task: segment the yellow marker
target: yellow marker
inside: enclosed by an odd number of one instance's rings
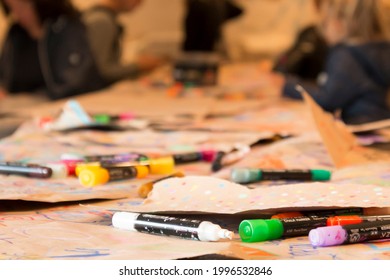
[[[82,185],[87,187],[91,187],[104,184],[108,182],[127,179],[138,178],[142,178],[146,177],[149,173],[149,168],[145,166],[140,165],[138,166],[121,166],[105,167],[93,166],[84,168],[80,170],[79,176],[79,180]]]

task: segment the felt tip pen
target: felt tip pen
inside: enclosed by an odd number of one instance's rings
[[[341,245],[346,244],[359,243],[367,241],[380,240],[385,240],[390,239],[390,221],[378,221],[376,222],[366,222],[359,224],[353,224],[341,226],[331,226],[321,227],[314,229],[309,232],[309,239],[311,243],[314,247],[321,247]]]
[[[231,151],[229,152],[219,151],[216,155],[211,167],[212,171],[216,172],[227,166],[235,163],[243,159],[250,151],[250,146],[244,145],[239,145]]]
[[[211,150],[205,150],[205,151],[176,154],[172,155],[173,158],[175,163],[178,164],[192,163],[193,162],[205,161],[209,162],[213,160],[215,156],[216,152]]]
[[[52,169],[49,167],[47,167],[35,164],[28,164],[16,162],[1,162],[0,165],[0,174],[11,175],[19,175],[34,178],[40,178],[44,179],[47,178],[51,178],[52,174]]]
[[[137,166],[141,165],[147,167],[149,170],[149,174],[164,175],[171,174],[175,172],[175,163],[172,157],[169,156],[167,157],[145,159],[135,162],[120,162],[114,163],[102,162],[78,163],[76,167],[75,173],[77,177],[83,169],[93,167],[99,167],[99,166],[104,168],[109,167],[124,167]]]
[[[255,169],[246,169],[238,168],[232,170],[231,175],[231,179],[233,182],[245,184],[252,183],[264,180],[285,180],[308,181],[326,181],[330,180],[331,176],[331,172],[326,170],[312,169],[314,170],[277,170]]]
[[[145,155],[136,153],[121,153],[123,154],[102,155],[94,155],[84,156],[84,160],[87,162],[99,162],[107,164],[111,164],[129,162],[135,162],[143,160],[147,160],[149,158]]]
[[[258,242],[278,239],[284,237],[289,237],[304,236],[308,234],[310,230],[314,229],[318,227],[326,226],[327,221],[327,217],[317,217],[313,216],[309,217],[304,216],[300,217],[281,219],[267,219],[245,220],[240,223],[239,228],[239,233],[241,238],[243,242]]]
[[[338,216],[330,217],[327,221],[327,226],[332,226],[341,225],[341,226],[345,225],[354,224],[358,224],[366,222],[387,221],[390,223],[390,215],[376,216],[364,216],[352,215],[350,216]]]
[[[181,219],[173,217],[154,215],[125,212],[115,212],[112,218],[112,225],[116,228],[164,236],[170,236],[193,240],[204,241],[217,241],[221,239],[233,239],[233,232],[223,229],[219,226],[208,221],[204,221],[185,219]]]
[[[327,217],[343,215],[364,215],[366,209],[360,208],[339,208],[335,209],[329,209],[317,210],[296,212],[291,212],[279,213],[272,216],[271,215],[271,219],[276,219],[291,218],[303,216],[316,216]]]
[[[93,166],[89,168],[85,168],[80,171],[79,176],[79,180],[82,185],[87,187],[91,187],[104,184],[113,181],[137,178],[145,178],[149,173],[149,169],[145,166],[139,165],[137,166],[117,166],[109,167]]]
[[[135,114],[131,112],[126,112],[128,113],[122,113],[118,115],[102,114],[97,114],[93,115],[93,118],[96,122],[104,124],[107,124],[114,121],[119,121],[119,120],[123,121],[127,121],[131,120],[135,118]]]

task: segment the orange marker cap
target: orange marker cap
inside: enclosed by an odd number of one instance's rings
[[[339,226],[353,224],[358,224],[363,222],[362,218],[356,215],[353,215],[349,216],[337,216],[331,217],[327,219],[327,226],[334,226],[341,225]]]
[[[150,173],[153,174],[168,175],[174,173],[175,169],[175,165],[173,157],[160,157],[162,158],[151,159],[146,163],[148,164],[150,169]]]
[[[272,216],[271,219],[278,219],[291,218],[303,216],[304,215],[300,212],[287,212],[285,213],[280,213]]]
[[[106,169],[97,167],[93,167],[95,168],[88,168],[82,169],[80,173],[79,174],[79,180],[82,185],[86,187],[91,187],[104,184],[108,182],[110,178],[109,177],[109,173]]]

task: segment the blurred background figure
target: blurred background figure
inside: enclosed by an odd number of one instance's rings
[[[231,0],[185,0],[185,7],[184,30],[184,41],[182,47],[183,51],[194,51],[211,52],[216,51],[217,46],[221,38],[221,29],[224,23],[241,15],[243,10]]]
[[[317,25],[311,24],[299,32],[296,39],[291,48],[290,48],[278,57],[273,67],[273,70],[285,74],[293,74],[304,79],[315,81],[321,72],[323,71],[328,50],[327,44]],[[322,0],[313,0],[314,11],[319,13]]]
[[[325,69],[317,85],[292,76],[280,77],[284,96],[300,99],[301,95],[295,88],[297,84],[301,84],[322,108],[333,113],[339,113],[343,121],[348,124],[357,124],[381,120],[390,118],[390,106],[386,103],[390,86],[390,45],[389,28],[387,24],[385,10],[382,0],[323,0],[321,6],[321,16],[320,27],[323,35],[330,47],[329,55],[327,56]]]
[[[78,13],[69,0],[0,0],[1,5],[5,13],[9,18],[9,27],[2,48],[0,60],[0,85],[4,97],[10,93],[29,92],[37,93],[34,98],[40,96],[54,100],[100,89],[105,86],[96,66],[90,49],[85,30]]]
[[[121,62],[122,48],[121,46],[123,37],[123,28],[118,19],[120,14],[129,13],[137,8],[141,4],[142,0],[100,0],[99,3],[84,11],[83,18],[88,30],[88,35],[93,52],[99,69],[101,74],[108,83],[113,83],[122,79],[135,78],[141,74],[152,70],[162,64],[162,59],[152,55],[142,55],[137,58],[135,62],[125,64]]]

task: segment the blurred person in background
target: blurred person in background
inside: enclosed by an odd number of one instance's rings
[[[241,15],[243,11],[234,1],[230,0],[186,0],[185,4],[184,31],[185,36],[182,48],[183,51],[192,52],[196,51],[201,52],[213,52],[217,50],[221,37],[221,29],[224,23]]]
[[[121,62],[123,34],[123,27],[118,19],[119,15],[132,12],[142,3],[142,0],[100,0],[99,3],[90,8],[83,13],[83,19],[87,27],[89,40],[99,69],[106,82],[111,83],[124,79],[135,78],[154,69],[162,64],[162,59],[156,56],[150,55],[141,55],[133,62],[125,64]]]
[[[390,43],[389,27],[387,23],[383,0],[322,0],[320,11],[320,29],[330,48],[326,60],[324,70],[316,84],[292,75],[282,75],[273,73],[262,79],[267,79],[277,87],[280,87],[283,96],[302,100],[301,94],[296,89],[296,85],[301,84],[321,107],[328,112],[340,114],[341,119],[348,124],[358,124],[376,121],[390,118],[390,106],[388,102],[390,83]]]
[[[105,84],[98,71],[88,41],[85,28],[80,19],[79,14],[69,0],[0,0],[0,4],[9,20],[9,28],[1,50],[0,65],[0,86],[3,98],[18,93],[30,93],[32,100],[39,97],[54,100],[101,89]]]

